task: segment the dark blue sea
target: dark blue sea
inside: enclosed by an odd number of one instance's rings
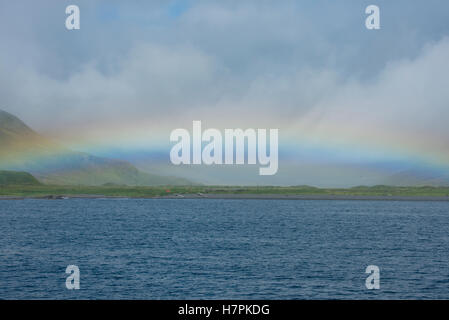
[[[132,200],[104,199],[22,200],[0,201],[0,299],[449,299],[449,202],[389,201],[256,200],[164,199]],[[377,265],[380,269],[380,290],[368,290],[365,285],[367,265]],[[66,289],[67,265],[77,265],[80,271],[80,290]]]

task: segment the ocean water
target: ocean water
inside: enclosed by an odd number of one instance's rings
[[[449,299],[449,202],[390,201],[224,200],[151,199],[145,200],[73,199],[67,200],[26,200],[0,201],[0,299]],[[380,269],[380,290],[368,290],[365,286],[367,265],[377,265]],[[67,275],[65,271],[68,265],[78,265],[80,272],[80,290],[67,290],[65,283]]]

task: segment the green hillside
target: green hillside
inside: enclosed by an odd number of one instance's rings
[[[35,177],[30,174],[26,172],[8,171],[1,171],[0,169],[0,186],[26,185],[33,186],[41,185],[41,184]]]

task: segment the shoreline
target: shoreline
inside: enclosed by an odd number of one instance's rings
[[[449,201],[449,196],[372,196],[350,195],[310,195],[266,194],[179,194],[159,196],[138,197],[126,196],[89,195],[84,195],[64,195],[32,196],[0,196],[0,200],[25,200],[29,199],[36,200],[59,200],[82,199],[181,199],[203,199],[242,200],[342,200],[365,201]]]

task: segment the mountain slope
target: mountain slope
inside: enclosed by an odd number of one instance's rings
[[[19,185],[40,185],[41,183],[34,177],[30,174],[26,172],[8,171],[1,171],[0,169],[0,186]]]
[[[140,171],[129,162],[98,157],[85,153],[72,151],[51,140],[36,133],[18,118],[0,109],[0,169],[7,170],[28,171],[44,183],[76,185],[102,185],[108,183],[140,186],[163,185],[188,185],[192,183],[185,179],[155,175]]]

